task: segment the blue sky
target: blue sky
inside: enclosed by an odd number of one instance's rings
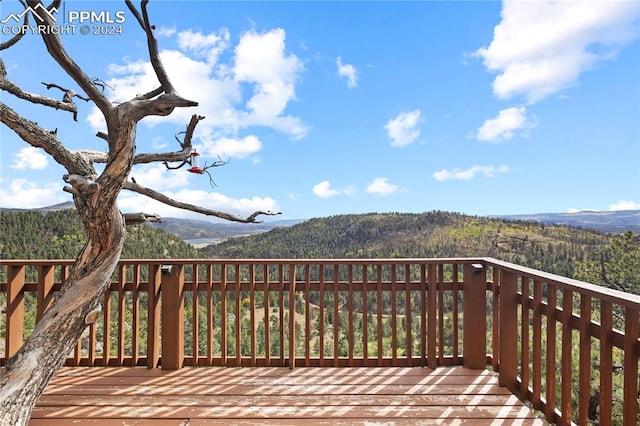
[[[149,9],[166,68],[181,96],[200,102],[199,107],[177,111],[171,117],[146,119],[138,125],[137,152],[165,152],[179,149],[173,135],[184,130],[192,113],[203,115],[194,143],[203,161],[230,160],[226,166],[214,170],[215,187],[208,178],[181,170],[167,172],[161,164],[134,168],[135,181],[179,200],[244,215],[259,209],[283,212],[279,218],[298,219],[347,213],[451,211],[480,215],[606,210],[640,209],[640,3],[619,1],[391,2],[278,2],[150,1]],[[142,31],[123,2],[67,1],[57,15],[60,26],[76,25],[75,33],[62,35],[70,55],[92,76],[109,83],[108,95],[118,103],[154,87]],[[62,191],[64,170],[41,151],[31,148],[4,125],[0,129],[0,206],[29,209],[71,200],[70,195]],[[72,149],[104,150],[106,144],[94,135],[104,124],[95,107],[78,100],[79,122],[73,122],[69,113],[33,106],[2,93],[2,101],[47,129],[58,129],[58,137]],[[16,46],[1,53],[10,79],[29,91],[52,96],[40,81],[78,89],[45,53],[40,37],[29,33]],[[125,190],[118,203],[125,212],[141,211],[175,217],[206,218],[167,207]],[[121,34],[83,36],[72,12],[95,12],[91,31],[110,19]],[[1,19],[21,11],[18,1],[2,0]]]

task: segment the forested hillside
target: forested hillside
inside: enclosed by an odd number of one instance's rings
[[[256,236],[234,238],[201,250],[205,257],[240,258],[351,258],[416,257],[463,257],[489,256],[567,276],[572,276],[575,262],[586,260],[593,252],[601,250],[607,245],[609,237],[603,233],[564,226],[546,225],[534,222],[516,221],[470,216],[460,214],[435,211],[421,214],[375,214],[343,215],[314,219],[289,227],[276,229]]]
[[[76,211],[71,209],[52,211],[45,214],[35,211],[9,212],[0,212],[0,258],[9,259],[70,259],[75,258],[85,242],[84,232]],[[174,235],[145,225],[127,227],[127,235],[123,251],[122,258],[190,258],[199,256],[197,251]]]

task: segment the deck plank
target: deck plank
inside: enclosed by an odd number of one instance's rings
[[[437,369],[396,367],[392,368],[263,368],[186,368],[174,371],[140,368],[65,368],[56,374],[39,400],[29,423],[34,426],[78,423],[102,426],[116,424],[153,425],[280,424],[350,424],[385,425],[456,424],[531,425],[545,424],[518,399],[498,384],[496,374],[485,370],[470,370],[462,367]]]

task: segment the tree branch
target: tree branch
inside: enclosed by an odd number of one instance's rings
[[[279,215],[279,212],[276,213],[268,211],[257,211],[245,218],[214,210],[207,209],[199,206],[174,200],[158,192],[132,182],[126,182],[122,188],[151,198],[170,206],[185,210],[191,211],[205,215],[212,216],[231,221],[243,223],[262,223],[256,220],[258,216],[265,215],[270,216]]]
[[[158,94],[162,92],[169,93],[174,93],[175,91],[171,83],[159,57],[159,54],[157,42],[153,33],[155,27],[150,24],[147,8],[148,0],[141,0],[141,8],[142,14],[140,14],[130,0],[126,0],[126,4],[146,34],[147,38],[147,42],[150,61],[161,86],[161,91],[158,89],[145,95],[145,99],[151,99],[147,96],[152,96],[151,94],[156,93]]]
[[[71,95],[69,96],[65,95],[62,101],[27,92],[23,90],[17,85],[6,78],[6,69],[1,57],[0,60],[0,89],[9,93],[19,98],[35,104],[38,104],[66,111],[73,112],[74,120],[77,121],[77,106],[70,100],[74,96],[86,100],[90,100],[83,97],[70,90],[66,91]],[[60,87],[55,85],[50,85],[53,86]]]
[[[48,131],[42,128],[36,123],[26,119],[21,116],[5,104],[0,103],[0,121],[12,130],[27,143],[37,148],[41,148],[50,155],[71,174],[76,174],[86,176],[94,175],[95,171],[88,160],[80,154],[74,153],[68,150],[58,139],[55,131]]]
[[[138,213],[127,213],[123,214],[125,221],[126,226],[136,225],[149,222],[157,222],[157,223],[161,222],[161,217],[157,214],[151,214],[140,212]]]
[[[67,53],[58,34],[54,31],[41,31],[42,38],[48,51],[51,56],[60,66],[81,88],[103,113],[105,117],[108,117],[113,108],[110,102],[95,85],[92,81]],[[42,14],[45,16],[39,17],[44,21],[39,23],[52,28],[55,24],[47,14]],[[28,5],[35,9],[36,5],[42,4],[41,0],[27,0]]]

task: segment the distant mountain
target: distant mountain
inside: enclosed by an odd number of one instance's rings
[[[47,213],[53,211],[58,211],[70,209],[75,209],[75,204],[71,201],[66,202],[44,207],[31,209],[7,208],[0,208],[0,212],[21,212],[34,211],[42,213]]]
[[[202,220],[198,220],[174,218],[163,218],[161,223],[151,223],[150,226],[162,229],[167,232],[174,234],[185,241],[200,240],[206,240],[221,241],[233,237],[239,236],[252,235],[268,231],[275,228],[290,226],[302,222],[302,220],[284,220],[267,222],[252,224],[247,224],[231,222],[211,222]]]
[[[640,232],[640,210],[626,210],[622,211],[581,211],[573,213],[553,213],[527,214],[503,216],[492,216],[514,220],[533,221],[546,224],[554,224],[563,225],[595,230],[603,232],[611,232],[618,233],[627,231]]]

